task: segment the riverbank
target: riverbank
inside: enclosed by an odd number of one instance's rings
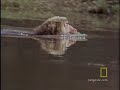
[[[2,25],[11,25],[13,26],[33,28],[39,25],[44,21],[49,18],[53,16],[63,16],[68,18],[70,24],[76,28],[80,31],[82,30],[91,31],[113,31],[114,32],[118,31],[119,27],[119,23],[118,6],[119,5],[118,2],[114,2],[118,0],[111,0],[113,1],[107,0],[75,0],[77,1],[71,0],[59,0],[61,1],[55,0],[34,0],[34,3],[33,0],[3,0],[1,3],[1,11]],[[102,10],[102,12],[98,11],[101,10]],[[105,7],[102,7],[103,6]]]
[[[104,14],[111,15],[118,15],[119,13],[119,0],[59,0],[61,1],[55,0],[5,0],[1,1],[1,6],[2,10],[7,10],[26,11],[35,12],[33,13],[38,12],[42,12],[40,13],[45,15],[41,17],[44,17],[51,16],[55,14],[64,14],[70,12],[78,12],[82,13],[86,12],[96,14],[102,14],[106,15]],[[48,14],[50,15],[47,15]]]
[[[79,19],[77,18],[72,17],[75,19],[72,20],[68,20],[70,21],[69,23],[79,31],[88,31],[92,32],[91,31],[101,32],[105,31],[104,32],[106,31],[111,32],[119,32],[119,21],[115,20],[113,20],[115,19],[110,17],[106,19],[106,17],[97,17],[88,15],[88,16],[83,14],[79,17],[83,17]],[[5,18],[1,18],[1,25],[10,26],[16,27],[31,28],[31,29],[37,26],[42,24],[46,19],[17,19]]]

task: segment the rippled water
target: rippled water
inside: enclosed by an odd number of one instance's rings
[[[2,90],[118,90],[118,58],[118,37],[115,36],[118,34],[100,33],[99,35],[95,33],[90,33],[86,32],[87,36],[88,34],[88,39],[79,41],[73,40],[62,39],[32,38],[18,37],[2,36],[1,39],[1,64],[2,70],[1,68],[2,76]],[[89,82],[88,79],[100,79],[100,67],[107,67],[108,69],[108,76],[106,79],[109,81],[103,82]]]

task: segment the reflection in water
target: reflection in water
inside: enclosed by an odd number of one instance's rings
[[[56,55],[61,56],[59,55],[64,55],[66,50],[68,49],[68,47],[72,46],[74,44],[79,40],[80,41],[84,41],[88,40],[84,37],[69,37],[65,36],[65,37],[49,38],[32,38],[38,41],[41,45],[41,48],[47,52],[48,52],[48,54]]]
[[[77,42],[75,41],[87,41],[86,37],[88,36],[86,34],[82,34],[78,33],[79,34],[72,34],[56,35],[37,35],[29,36],[30,32],[31,33],[33,32],[22,30],[11,28],[10,30],[9,28],[7,29],[2,28],[1,33],[2,36],[5,37],[3,36],[7,37],[11,37],[26,38],[31,38],[38,41],[41,45],[41,48],[46,51],[50,54],[55,55],[64,55],[64,54],[68,47],[69,47],[75,43]]]
[[[75,43],[76,41],[71,40],[67,40],[63,39],[64,40],[54,39],[45,39],[39,38],[39,41],[41,45],[41,48],[46,51],[50,54],[55,55],[63,55],[67,49],[69,47]]]

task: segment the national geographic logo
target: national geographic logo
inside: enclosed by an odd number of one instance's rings
[[[107,78],[108,76],[108,68],[106,67],[100,67],[100,78]]]
[[[93,79],[88,79],[88,82],[95,82],[98,81],[96,82],[100,81],[98,82],[103,81],[101,82],[106,81],[108,81],[107,77],[108,79],[108,68],[106,67],[100,67],[99,70],[99,75],[100,73],[99,77],[101,77],[96,79],[91,78]]]

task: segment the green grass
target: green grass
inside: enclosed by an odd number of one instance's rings
[[[75,23],[77,24],[81,22],[79,21],[86,19],[84,20],[92,21],[92,24],[97,27],[117,27],[119,26],[118,23],[119,22],[118,17],[119,19],[118,14],[114,14],[111,16],[116,18],[115,19],[111,18],[111,17],[107,19],[108,18],[103,18],[103,19],[96,16],[98,15],[92,16],[91,15],[87,13],[87,15],[83,16],[82,17],[82,13],[69,11],[69,9],[71,8],[67,7],[68,9],[66,11],[62,10],[64,11],[60,11],[56,10],[58,9],[57,7],[55,8],[53,4],[54,3],[49,3],[45,2],[50,0],[47,0],[43,1],[45,0],[2,0],[1,5],[1,18],[20,19],[18,20],[24,19],[35,20],[39,20],[43,19],[43,21],[50,17],[58,15],[60,16],[64,16],[67,17],[70,22],[70,23],[75,24]],[[108,9],[109,9],[108,5],[107,4],[105,1],[106,0],[96,0],[97,2],[97,6],[102,7]],[[119,5],[114,5],[113,7],[112,5],[112,10],[116,12],[119,12]]]
[[[69,8],[74,8],[76,7],[64,7],[60,10],[65,9],[67,10],[65,11],[63,11],[61,12],[56,9],[59,7],[55,6],[57,7],[55,8],[53,3],[49,3],[51,2],[48,0],[43,1],[45,0],[2,0],[1,3],[1,8],[2,12],[1,17],[4,18],[10,18],[23,19],[27,18],[25,19],[31,19],[29,18],[33,19],[46,18],[48,18],[52,16],[56,15],[56,12],[59,16],[61,14],[62,16],[63,12],[65,16],[66,15],[68,14],[69,15],[71,11],[70,11],[71,9]],[[96,0],[96,5],[97,7],[101,7],[105,9],[109,12],[110,10],[110,12],[114,12],[114,14],[118,15],[119,11],[119,5],[113,5],[109,7],[109,6],[106,1],[107,0]],[[69,13],[66,12],[69,11]],[[77,9],[77,7],[75,8]],[[74,13],[73,11],[72,13]]]
[[[48,18],[52,16],[53,16],[55,15],[51,12],[50,12],[49,8],[50,9],[47,5],[45,8],[45,5],[41,3],[38,2],[41,0],[34,0],[34,3],[33,0],[3,0],[1,3],[2,8],[1,9],[1,16],[2,18],[6,18],[21,19],[35,19],[44,18]]]
[[[48,18],[54,16],[51,12],[41,12],[43,11],[39,12],[35,12],[34,10],[30,11],[25,10],[27,11],[23,10],[16,11],[8,10],[1,10],[1,17],[4,18],[18,19],[37,19]]]

